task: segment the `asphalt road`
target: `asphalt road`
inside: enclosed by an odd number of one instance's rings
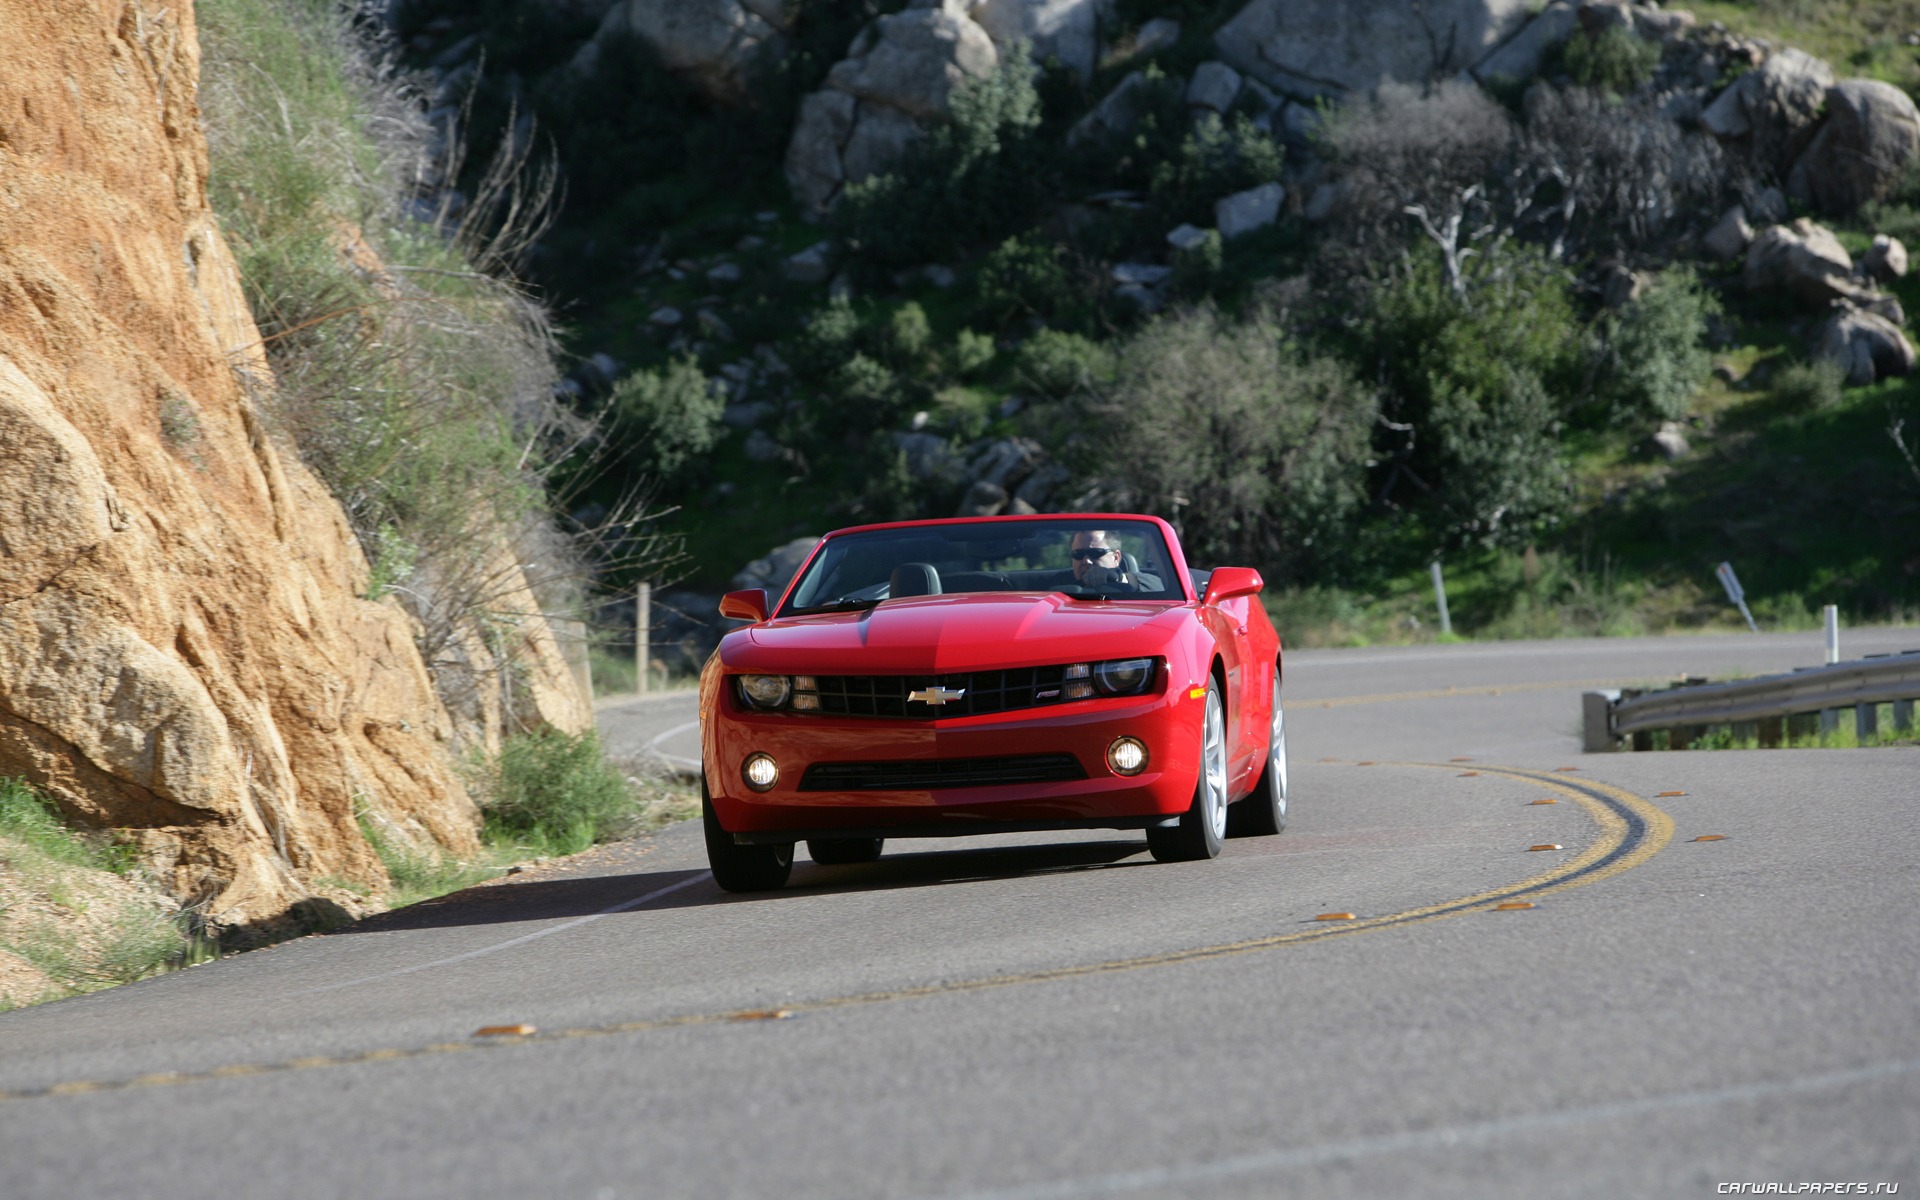
[[[1154,865],[1137,834],[1079,834],[897,845],[870,867],[797,866],[789,890],[730,898],[706,879],[698,830],[688,826],[354,927],[96,995],[0,1016],[0,1196],[821,1197],[1715,1196],[1723,1183],[1920,1183],[1920,750],[1580,755],[1577,692],[1589,685],[1815,664],[1818,635],[1564,642],[1294,653],[1285,680],[1295,796],[1293,826],[1278,838],[1233,841],[1213,863]],[[609,744],[687,754],[690,697],[603,707]],[[1847,634],[1847,654],[1920,647],[1912,630]],[[533,1037],[471,1037],[482,1025],[534,1024]]]

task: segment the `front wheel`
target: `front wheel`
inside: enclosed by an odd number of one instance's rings
[[[1232,805],[1229,815],[1229,836],[1265,836],[1280,833],[1286,826],[1288,811],[1288,770],[1284,724],[1278,686],[1274,692],[1267,759],[1263,773],[1251,794]]]
[[[715,880],[724,890],[737,893],[780,889],[788,882],[793,862],[794,846],[791,842],[769,845],[740,845],[721,827],[703,779],[702,784],[703,825],[710,867]]]
[[[1199,772],[1192,804],[1176,825],[1168,827],[1150,827],[1146,830],[1150,852],[1157,861],[1166,862],[1212,859],[1220,853],[1227,824],[1227,770],[1223,702],[1210,682],[1205,702]]]

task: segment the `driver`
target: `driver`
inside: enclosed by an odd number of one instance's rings
[[[1163,586],[1156,577],[1129,570],[1130,563],[1123,551],[1118,537],[1105,530],[1082,530],[1072,535],[1069,551],[1072,572],[1076,583],[1090,588],[1132,591],[1157,591]]]

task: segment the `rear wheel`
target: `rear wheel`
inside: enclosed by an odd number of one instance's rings
[[[787,883],[792,867],[794,846],[791,842],[769,845],[739,845],[720,825],[703,780],[702,784],[703,824],[710,867],[716,882],[725,890],[732,892],[749,892],[780,889]]]
[[[1283,716],[1278,688],[1276,685],[1270,725],[1270,738],[1265,768],[1252,793],[1232,805],[1229,815],[1229,837],[1276,835],[1286,827],[1288,808],[1288,774]]]
[[[1219,855],[1226,830],[1227,810],[1227,773],[1225,727],[1223,705],[1219,695],[1210,681],[1205,701],[1199,774],[1192,804],[1176,825],[1168,827],[1151,827],[1146,830],[1151,855],[1160,862],[1204,860]]]
[[[817,864],[834,865],[868,863],[876,861],[881,855],[884,839],[876,838],[820,838],[808,839],[807,844],[808,853]]]

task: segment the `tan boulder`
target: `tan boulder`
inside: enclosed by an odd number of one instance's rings
[[[217,926],[274,920],[329,878],[379,883],[384,871],[355,826],[357,806],[460,852],[476,847],[477,811],[448,762],[451,721],[433,691],[406,617],[394,603],[363,600],[368,568],[340,510],[312,474],[274,445],[247,389],[270,385],[238,277],[205,201],[207,161],[196,105],[198,54],[192,7],[184,3],[147,13],[158,33],[130,55],[116,6],[84,0],[0,0],[0,314],[0,775],[24,776],[82,824],[128,830],[174,897],[199,904]]]
[[[1867,386],[1883,378],[1912,374],[1916,364],[1916,353],[1898,323],[1877,313],[1842,306],[1826,323],[1816,350],[1816,358],[1839,366],[1848,386]]]
[[[1775,225],[1759,233],[1747,248],[1743,279],[1749,291],[1785,290],[1806,304],[1822,306],[1851,295],[1855,286],[1851,282],[1852,260],[1833,232],[1803,217],[1789,225]]]

